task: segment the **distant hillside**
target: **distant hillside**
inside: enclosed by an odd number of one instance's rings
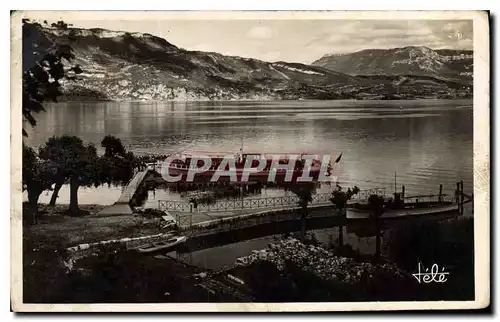
[[[409,46],[409,47],[389,49],[369,49],[347,54],[327,55],[311,64],[332,70],[352,75],[370,75],[374,74],[430,76],[438,78],[448,79],[458,81],[472,81],[473,65],[473,51],[444,49],[440,50],[435,50],[425,47],[421,47]]]
[[[415,92],[419,96],[440,97],[466,97],[459,83],[434,81],[419,85],[411,89],[404,86],[395,85],[394,80],[383,78],[376,79],[363,77],[356,77],[322,67],[295,63],[278,62],[272,63],[253,59],[222,55],[217,53],[184,50],[161,38],[147,34],[122,32],[99,29],[58,28],[45,26],[35,23],[28,23],[23,26],[23,68],[28,68],[38,61],[43,53],[58,46],[67,44],[73,49],[76,59],[72,64],[79,64],[84,71],[76,81],[63,83],[66,99],[133,100],[259,100],[282,99],[327,99],[364,98],[368,99],[387,98],[415,98]]]

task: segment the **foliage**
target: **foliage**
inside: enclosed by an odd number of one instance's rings
[[[60,29],[65,30],[71,25],[69,25],[63,21],[57,21],[57,23],[52,23],[51,26],[52,27]]]
[[[75,136],[69,136],[65,135],[60,137],[51,137],[40,150],[39,154],[42,159],[50,161],[64,174],[64,178],[70,182],[70,211],[74,214],[78,212],[78,199],[77,195],[79,186],[90,186],[99,184],[96,180],[98,177],[98,161],[97,150],[93,144],[86,144],[79,138]]]
[[[138,165],[138,161],[132,152],[127,152],[120,139],[116,137],[109,135],[101,140],[101,145],[105,150],[105,154],[99,159],[99,175],[98,184],[116,184],[114,185],[126,184],[133,176],[134,172],[134,168]]]
[[[282,271],[278,271],[276,265],[268,261],[259,261],[246,268],[242,269],[243,278],[250,288],[253,296],[258,302],[323,302],[374,301],[411,299],[414,295],[414,289],[412,281],[407,278],[398,278],[382,270],[376,272],[376,276],[364,279],[356,283],[349,283],[342,281],[326,280],[296,264],[291,261],[286,261]],[[398,285],[398,287],[386,287],[389,285]]]
[[[52,160],[59,170],[54,180],[56,184],[50,204],[55,205],[56,198],[61,186],[65,183],[70,183],[78,177],[78,186],[98,186],[102,184],[110,184],[121,185],[127,183],[133,176],[137,161],[132,153],[125,150],[119,138],[112,136],[106,136],[102,141],[102,145],[105,149],[105,153],[102,157],[98,158],[97,153],[93,145],[84,146],[82,141],[78,137],[64,136],[50,138],[40,150],[40,155],[45,159]]]
[[[136,162],[134,158],[133,153],[129,152],[124,155],[126,156],[113,157],[104,155],[100,158],[99,163],[99,169],[98,171],[99,175],[98,184],[118,185],[125,184],[132,178],[134,173],[134,169]]]
[[[385,197],[373,194],[369,196],[368,201],[369,206],[371,211],[370,216],[374,219],[378,219],[384,212],[384,198]]]
[[[393,301],[472,300],[474,295],[474,271],[473,218],[445,222],[425,221],[417,224],[413,221],[401,226],[390,239],[391,247],[396,246],[393,250],[399,268],[407,266],[408,273],[415,272],[416,260],[419,256],[422,260],[432,248],[433,256],[428,258],[429,264],[434,260],[451,273],[446,283],[418,284],[411,275],[397,276],[386,270],[376,270],[372,276],[365,276],[358,281],[350,283],[340,280],[328,280],[289,260],[280,271],[274,263],[260,260],[250,265],[234,269],[231,274],[245,281],[245,287],[256,302],[312,302]],[[111,303],[162,302],[219,302],[215,295],[210,295],[194,284],[201,283],[192,278],[193,268],[171,261],[164,261],[130,252],[103,249],[98,256],[92,256],[74,264],[76,268],[69,274],[61,261],[61,255],[48,249],[34,251],[38,246],[38,241],[24,244],[24,293],[24,301],[30,303]],[[432,232],[425,235],[427,228]],[[426,241],[431,237],[433,242]]]
[[[120,139],[116,137],[111,135],[106,135],[101,142],[101,146],[105,149],[105,156],[122,156],[126,154],[125,148],[122,143]]]
[[[59,137],[54,136],[48,139],[44,146],[41,147],[39,154],[42,159],[51,161],[60,169],[64,172],[65,176],[70,180],[77,180],[79,185],[90,186],[95,183],[97,158],[97,151],[94,145],[90,143],[86,145],[81,139],[75,136],[64,135]]]
[[[23,191],[27,191],[28,202],[25,210],[32,224],[38,220],[38,209],[37,205],[40,194],[45,190],[50,190],[52,185],[59,174],[60,170],[55,163],[50,160],[41,160],[33,148],[26,146],[23,142],[23,149],[22,154],[23,158],[22,165],[22,186]]]
[[[57,171],[57,169],[53,163],[48,161],[40,160],[34,149],[23,144],[22,158],[23,156],[22,165],[22,176],[23,190],[40,190],[40,192],[50,188],[53,182],[53,178]]]
[[[329,200],[334,204],[338,214],[345,215],[345,209],[349,200],[360,191],[358,187],[354,186],[351,190],[349,187],[347,191],[343,191],[341,186],[337,185],[337,189],[332,192],[332,198]],[[339,248],[343,248],[343,225],[339,225],[338,229],[339,231]]]
[[[301,237],[303,241],[306,236],[306,223],[308,215],[307,211],[307,207],[309,203],[313,201],[313,193],[315,192],[316,186],[312,183],[301,183],[299,184],[295,184],[291,185],[290,190],[295,194],[296,194],[299,199],[298,204],[302,209],[300,214],[301,224]]]
[[[309,203],[312,202],[314,193],[316,188],[314,184],[312,183],[302,183],[298,184],[294,184],[290,186],[290,189],[299,199],[298,205],[302,208],[306,208]]]
[[[54,193],[51,199],[51,205],[55,205],[58,192],[64,183],[70,183],[70,212],[74,214],[78,213],[78,187],[83,186],[98,186],[105,183],[117,185],[127,183],[133,176],[137,161],[132,153],[126,151],[118,138],[110,136],[105,137],[102,142],[107,152],[99,159],[95,146],[91,144],[85,144],[79,137],[65,135],[59,137],[53,136],[40,148],[38,156],[32,148],[23,146],[23,188],[29,190],[28,197],[33,196],[32,201],[35,206],[41,192],[48,189],[55,183]]]
[[[56,244],[52,244],[41,246],[46,241],[34,240],[28,237],[23,234],[23,262],[23,300],[26,301],[52,303],[59,301],[58,294],[66,288],[66,277],[67,269],[64,265],[64,261],[66,257],[62,249],[61,245]]]
[[[23,278],[25,278],[24,291],[24,301],[28,303],[115,303],[188,302],[192,301],[207,302],[207,291],[194,285],[195,281],[192,277],[194,269],[172,261],[162,261],[149,256],[142,256],[135,252],[117,249],[113,245],[113,250],[104,248],[98,251],[96,256],[90,256],[75,262],[73,271],[68,272],[61,265],[61,259],[53,252],[25,252],[24,271]]]
[[[351,189],[349,187],[347,191],[343,191],[341,186],[337,186],[337,189],[332,192],[332,198],[330,198],[330,201],[334,204],[337,209],[345,209],[347,205],[347,202],[351,199],[353,195],[355,195],[360,192],[359,187],[355,186]]]
[[[36,32],[34,29],[37,25],[24,20],[23,23],[23,82],[22,111],[23,119],[29,123],[33,128],[37,123],[34,114],[45,111],[42,103],[46,101],[52,101],[57,102],[57,98],[62,95],[60,82],[65,79],[70,80],[75,80],[74,75],[82,73],[81,69],[78,65],[65,69],[64,64],[75,58],[70,45],[61,45],[56,48],[52,48],[38,60],[36,56],[40,55],[33,44],[26,46]],[[62,27],[67,26],[64,22],[60,21],[55,25]],[[23,128],[23,135],[27,137],[27,132]]]

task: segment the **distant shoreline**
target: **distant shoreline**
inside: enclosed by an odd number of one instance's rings
[[[310,99],[300,99],[294,100],[290,99],[260,100],[198,100],[147,100],[133,99],[127,100],[123,99],[119,100],[110,100],[112,99],[100,100],[96,99],[90,100],[61,100],[58,102],[51,102],[47,105],[51,104],[72,103],[194,103],[198,102],[203,103],[213,102],[214,103],[218,102],[222,103],[243,102],[308,102],[312,101],[317,102],[325,101],[325,102],[329,101],[364,102],[393,102],[424,101],[469,101],[473,103],[474,98],[458,98],[454,99],[446,98],[418,98],[414,99],[338,99],[332,100]]]

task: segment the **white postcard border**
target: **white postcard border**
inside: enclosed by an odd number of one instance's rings
[[[209,312],[262,312],[343,311],[465,309],[484,308],[490,304],[490,110],[490,76],[489,17],[487,12],[475,11],[397,11],[354,11],[265,11],[261,12],[223,11],[182,11],[172,12],[150,11],[133,12],[129,11],[19,11],[11,14],[11,293],[12,309],[17,312]],[[194,19],[212,20],[217,19],[283,19],[376,19],[391,20],[428,19],[473,20],[474,64],[474,171],[475,301],[388,302],[291,303],[211,303],[139,304],[135,303],[121,304],[23,304],[22,299],[22,233],[21,148],[22,144],[21,97],[21,19],[27,17],[35,19],[60,20],[95,20]]]

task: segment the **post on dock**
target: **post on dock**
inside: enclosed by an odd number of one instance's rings
[[[460,184],[458,181],[456,184],[455,196],[455,200],[458,206],[458,210],[460,211],[459,198],[460,188]]]
[[[402,189],[402,194],[401,195],[403,199],[405,195],[405,187],[403,184]]]
[[[463,214],[464,212],[464,196],[463,189],[464,191],[463,184],[463,180],[461,180],[460,183],[460,208],[461,212],[459,213]]]
[[[443,192],[442,194],[443,189],[443,185],[441,184],[440,183],[439,190],[439,195],[438,199],[439,203],[442,203],[443,199]]]
[[[245,185],[243,184],[242,186],[241,199],[240,198],[241,204],[241,209],[245,208],[244,207],[244,202],[243,202],[245,191]]]
[[[394,193],[398,192],[397,191],[397,183],[396,179],[397,181],[396,177],[397,175],[395,171],[394,176]]]

